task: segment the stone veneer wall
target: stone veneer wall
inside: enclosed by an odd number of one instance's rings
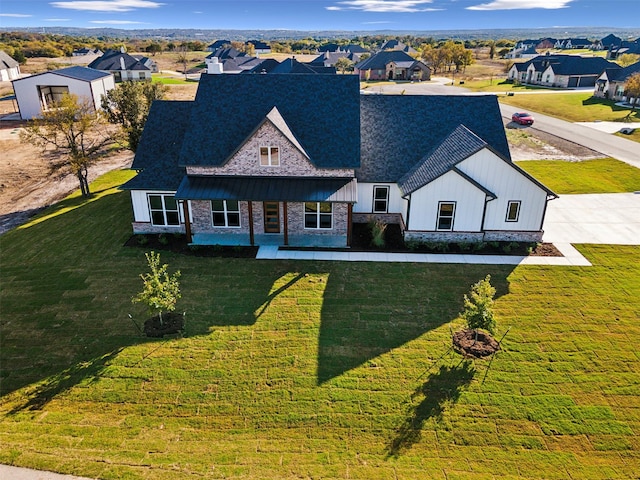
[[[354,177],[354,169],[318,169],[278,130],[268,121],[223,165],[219,166],[186,166],[187,175],[228,175],[251,176],[332,177]],[[278,146],[280,150],[280,166],[260,166],[259,150],[260,146]]]
[[[175,233],[185,233],[185,227],[183,223],[179,226],[155,226],[148,222],[132,222],[133,232],[134,234]]]
[[[342,236],[347,234],[348,226],[348,204],[333,203],[333,229],[304,229],[304,204],[300,202],[292,202],[287,204],[288,222],[288,235],[303,235]],[[212,225],[211,205],[210,201],[191,201],[192,217],[193,217],[192,230],[194,234],[208,233],[249,234],[249,219],[248,202],[240,202],[240,228],[216,227]],[[253,202],[254,234],[264,234],[264,215],[262,202]],[[281,234],[284,234],[283,206],[280,202]]]
[[[502,231],[478,232],[437,232],[409,231],[405,230],[404,235],[405,241],[432,242],[467,242],[471,243],[476,242],[502,241],[525,242],[542,242],[543,231],[530,232],[520,231]]]

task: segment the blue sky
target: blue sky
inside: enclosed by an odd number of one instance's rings
[[[318,30],[420,30],[571,27],[594,26],[640,28],[640,0],[58,0],[1,0],[0,5],[0,27],[40,27],[53,26],[135,28],[254,29]]]

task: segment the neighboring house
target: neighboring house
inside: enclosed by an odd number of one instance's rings
[[[617,101],[622,101],[631,103],[633,97],[629,98],[625,95],[626,85],[628,78],[635,74],[640,73],[640,61],[624,68],[606,69],[598,79],[594,91],[594,97],[611,99]]]
[[[600,57],[582,57],[577,55],[547,54],[538,56],[523,63],[514,64],[509,71],[507,79],[525,84],[564,88],[593,87],[604,70],[608,68],[616,68],[617,65]]]
[[[256,56],[258,56],[262,54],[270,54],[272,50],[269,44],[259,40],[250,40],[246,42],[245,41],[245,45],[252,44],[254,47],[254,51]]]
[[[623,41],[618,45],[613,45],[609,47],[607,54],[607,59],[614,60],[618,59],[621,55],[626,54],[631,54],[640,55],[640,39],[636,39],[635,41]]]
[[[568,39],[559,39],[554,46],[554,48],[559,49],[588,49],[592,46],[593,42],[585,38],[570,38]]]
[[[413,58],[405,52],[398,50],[389,50],[377,53],[363,61],[358,63],[354,67],[354,73],[358,74],[360,79],[365,80],[430,80],[431,72],[430,68],[424,63]]]
[[[298,61],[294,58],[289,58],[282,61],[279,65],[272,69],[270,73],[281,74],[336,74],[336,68],[331,66],[317,65],[309,63],[303,63]]]
[[[125,52],[123,48],[120,50],[108,50],[100,57],[89,63],[88,67],[106,72],[111,73],[117,83],[124,81],[151,80],[155,62],[145,57],[137,58]]]
[[[231,46],[231,41],[229,40],[217,40],[211,44],[206,47],[207,52],[208,51],[213,52],[219,49],[229,47]]]
[[[84,47],[86,48],[77,49],[72,52],[72,56],[78,56],[97,55],[101,55],[104,53],[99,49],[95,48],[97,49],[90,48]]]
[[[505,58],[509,59],[520,58],[533,58],[539,55],[537,51],[534,46],[530,46],[522,48],[515,48],[505,55]]]
[[[622,39],[613,34],[609,34],[601,39],[598,44],[598,49],[603,50],[601,49],[606,49],[607,51],[610,47],[614,46],[618,46],[622,43]]]
[[[404,52],[408,54],[412,54],[419,53],[415,49],[397,40],[389,40],[381,44],[380,51],[385,51],[389,50],[400,51]]]
[[[20,70],[19,63],[5,52],[0,49],[0,81],[10,81],[16,79],[20,77]]]
[[[329,67],[333,67],[340,58],[346,58],[355,64],[359,62],[362,55],[362,53],[348,52],[324,52],[317,57],[308,64]]]
[[[359,45],[355,44],[343,45],[339,45],[335,43],[331,43],[320,46],[317,50],[318,53],[351,53],[360,55],[364,53],[369,53],[369,51],[363,47]]]
[[[148,68],[153,73],[158,73],[159,69],[157,63],[153,60],[148,57],[141,55],[132,55],[132,57],[139,61],[141,63]]]
[[[42,73],[12,81],[21,118],[25,120],[40,116],[42,112],[48,110],[54,101],[59,101],[63,94],[74,94],[80,97],[89,98],[96,109],[100,108],[101,97],[115,86],[112,74],[85,67],[75,66]]]
[[[122,187],[131,194],[134,233],[185,232],[192,244],[323,246],[349,247],[353,223],[377,219],[400,225],[407,240],[444,241],[540,241],[547,200],[555,195],[515,165],[511,159],[496,96],[443,96],[359,95],[359,78],[349,75],[203,75],[194,101],[154,101],[132,167],[139,173]]]
[[[544,38],[540,39],[528,39],[519,41],[516,45],[516,48],[521,49],[527,49],[532,47],[538,50],[550,49],[555,48],[558,43],[558,40],[553,38]]]
[[[245,70],[253,68],[260,60],[236,49],[228,46],[216,49],[204,59],[207,66],[207,74],[234,73],[240,73]]]

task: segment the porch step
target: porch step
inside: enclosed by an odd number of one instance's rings
[[[279,247],[276,245],[261,245],[258,250],[256,255],[256,259],[276,259],[278,253]]]

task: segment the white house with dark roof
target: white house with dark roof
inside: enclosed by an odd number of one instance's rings
[[[459,96],[359,95],[359,78],[349,75],[209,75],[202,77],[194,102],[154,101],[132,167],[139,173],[122,187],[131,193],[134,233],[184,232],[192,244],[324,246],[349,247],[353,223],[366,223],[373,219],[400,225],[406,239],[429,241],[540,241],[547,201],[556,195],[512,163],[496,96]]]
[[[75,66],[41,73],[12,81],[21,118],[25,120],[40,116],[42,112],[48,110],[54,101],[59,101],[64,94],[74,94],[81,98],[88,98],[96,109],[100,108],[101,97],[115,86],[114,80],[111,74],[85,67]]]
[[[547,54],[537,56],[525,62],[513,64],[508,73],[508,79],[514,81],[525,84],[564,88],[593,87],[597,79],[606,68],[621,68],[616,64],[599,57],[584,57],[576,55],[554,54]]]
[[[100,57],[89,63],[88,67],[94,69],[112,74],[116,83],[123,81],[151,80],[153,71],[158,69],[155,66],[155,62],[147,57],[141,57],[137,58],[125,52],[123,48],[119,50],[108,50]]]
[[[0,49],[0,81],[10,81],[16,79],[20,77],[20,72],[19,63],[5,52]]]
[[[626,91],[626,81],[633,75],[640,74],[640,61],[623,68],[606,69],[598,79],[594,91],[594,96],[601,98],[606,98],[618,101],[623,101],[631,103],[634,97],[628,98],[625,93]]]

